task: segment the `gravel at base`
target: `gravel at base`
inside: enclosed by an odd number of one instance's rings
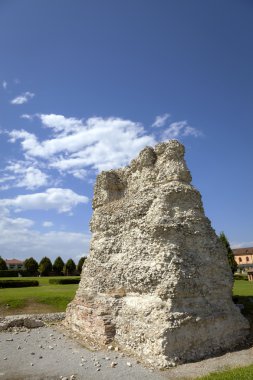
[[[158,371],[152,372],[148,369],[143,367],[134,360],[126,357],[121,357],[121,352],[109,351],[101,351],[93,352],[88,350],[56,329],[51,327],[41,327],[29,330],[24,327],[19,328],[13,328],[12,331],[4,331],[0,333],[0,379],[9,380],[31,380],[60,379],[61,376],[70,380],[73,374],[76,380],[117,379],[127,380],[132,379],[162,380],[164,378]]]
[[[164,371],[155,371],[145,368],[134,359],[122,355],[121,351],[92,351],[88,350],[66,334],[56,326],[46,326],[30,329],[23,326],[8,328],[7,330],[0,332],[0,380],[84,380],[109,380],[113,379],[132,380],[156,380],[191,379],[205,375],[211,372],[224,370],[230,367],[245,366],[253,363],[253,348],[242,350],[236,352],[228,353],[219,357],[208,359],[195,363],[186,364]],[[52,315],[49,319],[45,317],[44,321],[49,321],[54,322],[58,319]],[[60,314],[58,320],[63,319]]]

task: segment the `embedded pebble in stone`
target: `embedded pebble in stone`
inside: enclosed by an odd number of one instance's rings
[[[132,367],[132,364],[129,362],[127,362],[127,366],[130,367]]]
[[[113,350],[113,346],[111,345],[110,344],[107,348],[109,351]]]
[[[7,360],[7,357],[5,357],[4,360]]]
[[[119,351],[119,347],[116,346],[114,350],[117,351]]]
[[[34,366],[34,363],[30,363],[31,366]]]
[[[52,346],[47,347],[51,350],[53,350],[55,348]]]
[[[18,346],[17,349],[20,350],[21,348],[21,346]]]
[[[35,352],[31,352],[31,355],[35,355]]]
[[[70,380],[75,380],[76,378],[76,376],[75,375],[71,375],[70,378]]]
[[[111,362],[111,366],[110,364],[111,368],[115,368],[117,364],[116,362]]]
[[[9,342],[13,341],[13,338],[7,338],[6,341],[10,341]]]

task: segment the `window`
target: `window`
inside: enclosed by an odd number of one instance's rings
[[[242,258],[240,256],[239,258],[239,262],[242,262]]]
[[[249,261],[249,257],[247,255],[246,259],[247,263]]]

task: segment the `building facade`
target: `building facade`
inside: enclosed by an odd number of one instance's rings
[[[253,270],[253,247],[249,247],[247,248],[243,248],[233,249],[234,257],[240,271],[246,272],[250,270]]]
[[[8,269],[11,270],[25,269],[24,268],[24,262],[20,260],[14,259],[6,259],[5,261]]]

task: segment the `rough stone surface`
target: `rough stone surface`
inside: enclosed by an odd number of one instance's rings
[[[81,281],[74,300],[69,304],[66,314],[65,325],[82,335],[86,344],[102,347],[109,344],[117,346],[122,351],[134,356],[145,364],[160,368],[172,366],[179,362],[194,361],[233,347],[243,340],[247,334],[249,325],[232,301],[232,277],[224,249],[221,245],[203,209],[200,193],[191,184],[191,176],[184,160],[184,147],[176,139],[157,145],[153,148],[147,147],[125,168],[101,173],[97,178],[93,203],[94,212],[91,223],[92,237],[89,256],[83,269]]]

